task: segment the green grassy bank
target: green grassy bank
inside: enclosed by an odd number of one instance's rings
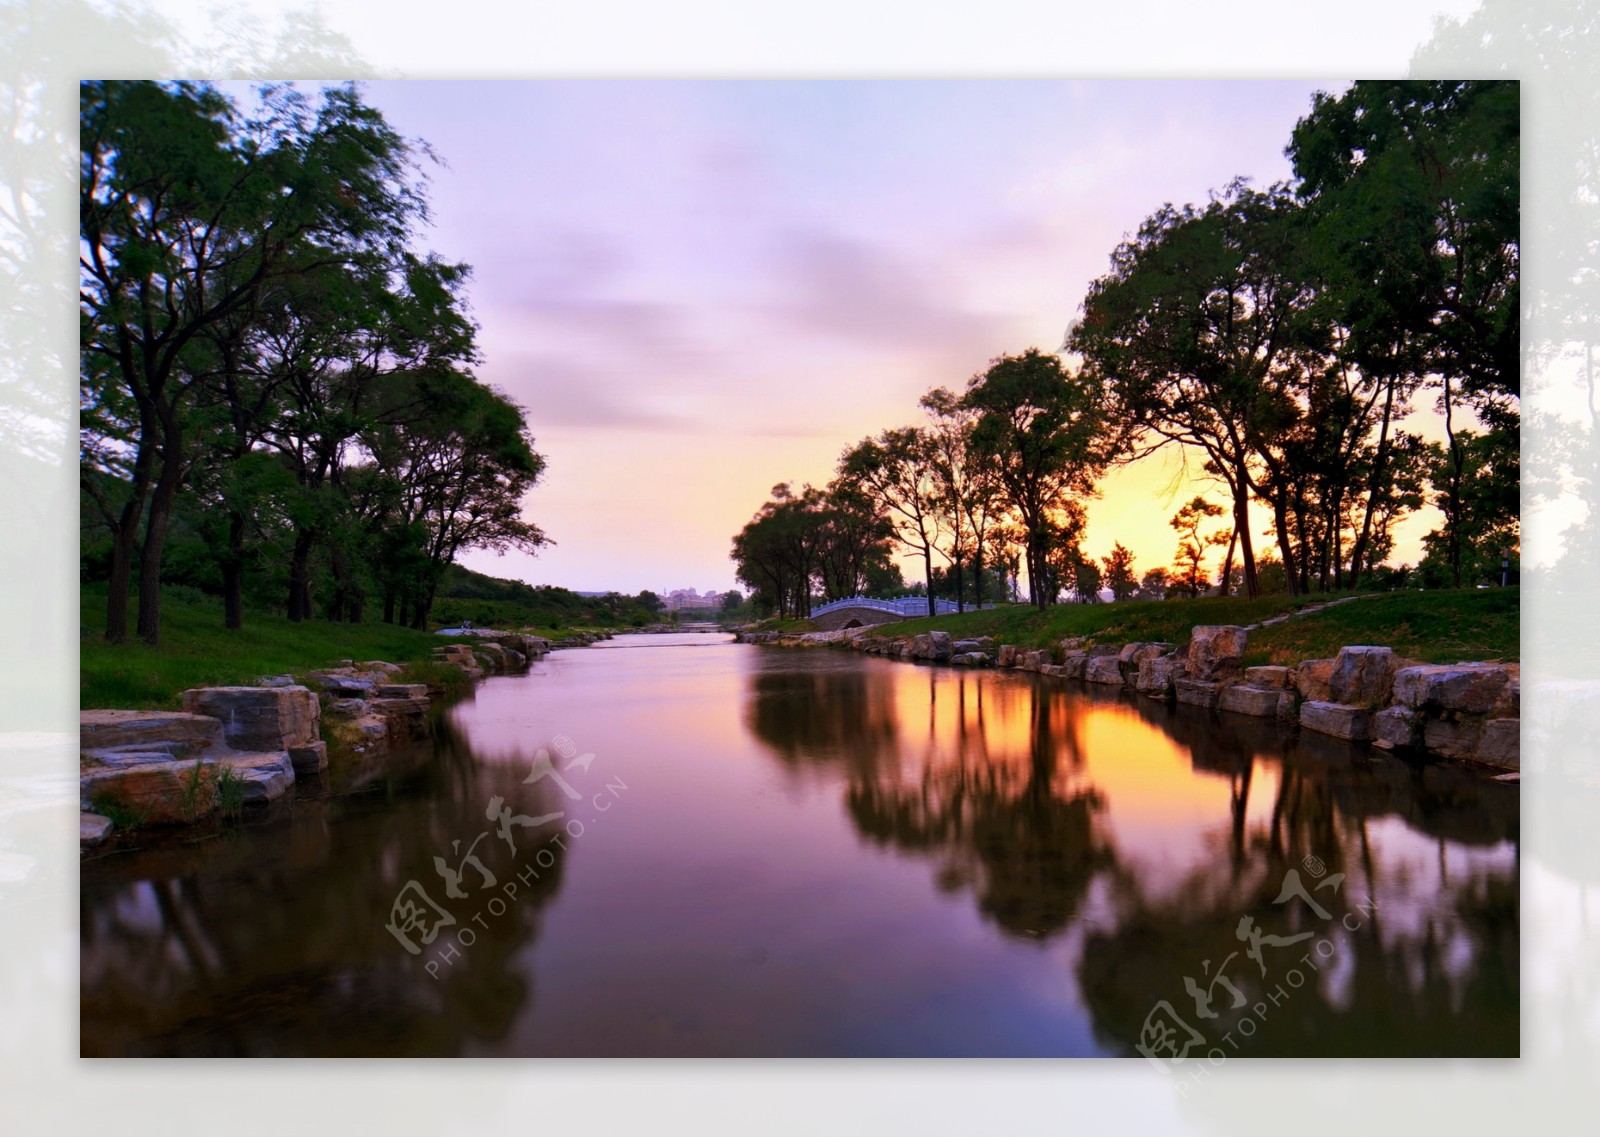
[[[1302,614],[1276,625],[1250,631],[1247,664],[1295,664],[1303,659],[1334,656],[1340,647],[1357,644],[1387,645],[1401,655],[1428,662],[1450,663],[1467,660],[1520,660],[1519,589],[1515,588],[1412,591],[1361,597]],[[1183,644],[1195,625],[1247,625],[1342,599],[1338,595],[1318,594],[1305,597],[1219,598],[1054,606],[1042,611],[1023,605],[886,624],[873,630],[881,635],[907,636],[931,630],[947,631],[957,638],[992,636],[1001,642],[1032,648],[1050,647],[1067,637],[1085,637],[1106,645],[1155,640]]]
[[[432,648],[452,641],[437,635],[375,621],[357,624],[316,621],[293,623],[281,616],[249,610],[240,631],[225,630],[220,601],[180,588],[163,594],[161,643],[154,649],[133,638],[118,646],[103,641],[105,588],[87,587],[81,595],[80,706],[84,708],[178,709],[182,691],[195,686],[251,684],[262,675],[299,673],[343,659],[382,660],[407,666],[406,680],[444,682],[454,670],[439,670],[431,661]],[[530,631],[557,640],[578,630],[546,627]]]

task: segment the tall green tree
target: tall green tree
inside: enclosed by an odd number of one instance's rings
[[[1054,590],[1044,585],[1057,577],[1050,565],[1052,526],[1059,526],[1062,515],[1095,493],[1095,481],[1122,446],[1122,438],[1107,420],[1100,381],[1093,375],[1068,371],[1056,357],[1031,348],[1019,356],[1002,356],[969,382],[961,404],[978,415],[970,438],[975,455],[992,470],[1004,500],[1021,528],[1032,603],[1042,608],[1053,601]]]
[[[871,498],[889,525],[896,543],[923,560],[925,580],[932,582],[933,556],[942,535],[944,488],[939,478],[935,443],[925,429],[913,427],[884,430],[877,437],[864,439],[840,455],[839,476]],[[930,587],[928,594],[928,616],[936,614],[935,598]]]
[[[1437,543],[1459,585],[1465,550],[1468,441],[1476,424],[1510,439],[1517,435],[1520,387],[1519,215],[1520,111],[1518,86],[1513,81],[1360,81],[1339,97],[1319,93],[1309,114],[1297,124],[1288,152],[1314,218],[1318,253],[1340,321],[1348,331],[1346,353],[1361,369],[1382,379],[1385,389],[1384,429],[1390,424],[1389,402],[1420,381],[1431,383],[1446,431],[1446,464],[1439,472],[1439,503],[1447,521]],[[1372,521],[1382,496],[1372,492],[1351,557],[1353,577],[1367,565]],[[1390,456],[1387,431],[1381,432],[1370,476],[1374,488],[1387,476]]]

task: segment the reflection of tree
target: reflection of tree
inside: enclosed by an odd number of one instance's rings
[[[875,769],[881,763],[892,763],[899,741],[889,674],[882,667],[862,667],[858,661],[833,655],[807,659],[808,668],[795,668],[783,652],[767,652],[757,661],[745,707],[745,721],[748,729],[789,766],[823,762],[843,762],[852,769]]]
[[[1198,866],[1174,887],[1159,891],[1130,867],[1120,867],[1111,880],[1115,924],[1087,937],[1077,976],[1101,1043],[1130,1055],[1153,1005],[1164,998],[1214,1043],[1252,1016],[1251,1036],[1238,1053],[1252,1055],[1516,1055],[1518,1046],[1518,888],[1515,864],[1444,871],[1446,844],[1485,846],[1516,837],[1515,790],[1437,768],[1421,768],[1312,737],[1278,743],[1277,786],[1269,815],[1251,822],[1238,804],[1230,828],[1228,864]],[[1441,867],[1438,891],[1420,894],[1409,869],[1373,850],[1367,823],[1386,814],[1437,840]],[[1208,735],[1208,762],[1218,763],[1231,745],[1243,751],[1258,729],[1202,715],[1174,715],[1169,725],[1177,737]],[[1250,944],[1237,933],[1246,916],[1263,932],[1287,938],[1310,931],[1312,938],[1291,946],[1262,948],[1267,974],[1245,955]],[[1340,890],[1317,890],[1313,898],[1332,915],[1326,921],[1295,897],[1276,903],[1291,870],[1310,888],[1338,872],[1346,875]],[[1202,1019],[1185,993],[1185,977],[1204,990],[1222,972],[1246,997],[1238,1010],[1224,985],[1212,988],[1217,1019]],[[1326,938],[1334,950],[1313,969],[1303,958]],[[1301,969],[1299,987],[1285,979],[1292,968]],[[1266,1000],[1266,1015],[1252,1010]]]
[[[193,844],[159,845],[85,863],[81,913],[82,1043],[84,1054],[283,1055],[455,1055],[471,1041],[501,1041],[532,996],[524,968],[512,961],[538,933],[538,915],[559,889],[564,855],[524,882],[498,918],[483,908],[549,838],[550,828],[518,837],[515,855],[493,834],[478,850],[499,881],[495,890],[479,889],[476,875],[467,881],[468,900],[449,902],[433,869],[433,859],[484,831],[486,801],[496,793],[531,814],[545,803],[520,784],[525,768],[479,765],[446,725],[434,747],[418,750],[413,763],[391,762],[389,774],[348,793],[318,796],[306,785],[292,807]],[[395,896],[412,877],[477,937],[436,980],[385,929]],[[456,929],[445,928],[434,945],[441,949]],[[474,913],[484,913],[484,926],[468,925]]]
[[[1099,825],[1105,802],[1092,788],[1064,789],[1057,777],[1064,756],[1070,769],[1082,764],[1075,709],[1059,691],[1049,692],[1036,685],[1029,690],[1027,727],[1019,747],[1000,731],[1004,744],[991,745],[986,731],[985,676],[962,677],[956,693],[965,708],[965,685],[972,684],[976,698],[972,716],[958,715],[953,738],[935,738],[930,724],[928,753],[914,783],[874,776],[866,767],[853,767],[845,804],[862,835],[897,848],[942,853],[947,860],[939,878],[946,887],[973,884],[981,911],[1008,933],[1043,937],[1063,930],[1079,911],[1093,878],[1115,860]]]

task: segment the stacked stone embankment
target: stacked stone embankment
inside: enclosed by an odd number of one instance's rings
[[[370,755],[429,736],[430,711],[446,689],[396,681],[405,669],[390,662],[342,660],[299,676],[262,676],[255,685],[194,688],[181,694],[182,711],[83,710],[80,714],[80,843],[86,847],[100,844],[117,829],[195,824],[228,807],[244,808],[282,799],[299,779],[317,777],[330,765],[326,735],[344,739],[352,752]],[[457,667],[471,681],[493,672],[520,672],[553,647],[545,638],[511,633],[477,633],[473,643],[444,645],[434,651],[436,662]]]
[[[1475,762],[1510,771],[1520,770],[1520,666],[1496,661],[1429,665],[1400,657],[1389,646],[1343,646],[1336,657],[1305,660],[1294,666],[1243,666],[1250,630],[1237,625],[1195,626],[1186,645],[1141,641],[1123,645],[1095,644],[1086,638],[1067,638],[1051,649],[1025,648],[984,638],[956,641],[947,632],[931,631],[907,638],[877,635],[864,628],[801,634],[741,632],[737,641],[792,647],[839,647],[885,657],[974,667],[995,666],[1134,692],[1143,697],[1229,714],[1269,719],[1305,731],[1383,749]]]

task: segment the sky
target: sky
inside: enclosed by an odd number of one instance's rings
[[[503,82],[390,81],[362,84],[366,96],[402,134],[427,141],[440,162],[428,165],[433,222],[419,243],[475,269],[468,296],[480,328],[480,378],[522,403],[547,469],[524,510],[556,542],[536,555],[465,553],[460,560],[480,572],[585,591],[735,587],[730,540],[780,482],[826,484],[843,449],[871,433],[921,420],[917,399],[935,385],[960,389],[993,358],[1034,347],[1054,351],[1116,244],[1165,202],[1199,202],[1240,174],[1261,185],[1290,176],[1283,148],[1316,89],[1342,91],[1343,81],[540,81]],[[1197,490],[1198,463],[1172,453],[1108,475],[1089,509],[1085,551],[1099,557],[1121,540],[1142,570],[1170,563],[1177,541],[1167,519]],[[1426,523],[1411,526],[1396,554],[1413,562]]]

